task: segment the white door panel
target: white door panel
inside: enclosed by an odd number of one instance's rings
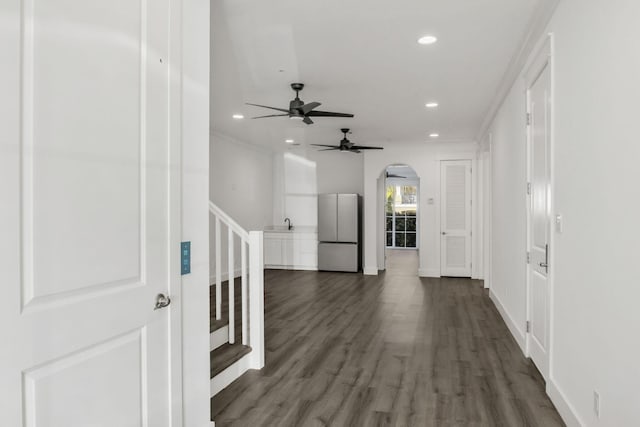
[[[0,305],[0,330],[4,343],[10,343],[0,368],[1,424],[9,426],[168,426],[170,405],[169,316],[170,307],[154,311],[157,294],[170,294],[169,252],[169,224],[168,47],[169,0],[89,2],[74,0],[24,0],[3,6],[2,54],[3,72],[0,83],[0,112],[17,112],[1,131],[0,202],[3,206],[0,221],[0,269],[5,284]]]
[[[546,64],[528,90],[528,110],[530,115],[529,138],[529,175],[530,179],[529,228],[529,244],[530,262],[528,270],[528,303],[529,321],[528,346],[530,356],[544,377],[548,376],[549,318],[549,298],[548,257],[550,233],[550,160],[549,149],[550,127],[550,67]]]
[[[462,161],[441,161],[441,276],[471,277],[471,161],[466,160]]]

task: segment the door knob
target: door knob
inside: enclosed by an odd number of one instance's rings
[[[157,310],[166,307],[170,305],[171,301],[170,297],[163,295],[165,294],[159,293],[156,298],[156,302],[154,310]]]
[[[548,266],[549,265],[545,262],[540,262],[539,265],[540,267],[547,268]]]
[[[448,234],[447,233],[443,231],[441,234],[444,235]]]

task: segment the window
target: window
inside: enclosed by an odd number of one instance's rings
[[[392,248],[417,248],[417,186],[413,185],[388,185],[386,191],[386,246]]]

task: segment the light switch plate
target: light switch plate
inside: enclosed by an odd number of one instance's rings
[[[190,274],[190,240],[185,242],[181,242],[181,275]]]
[[[556,232],[558,233],[562,233],[563,231],[563,218],[561,214],[556,214],[555,219],[555,224]]]

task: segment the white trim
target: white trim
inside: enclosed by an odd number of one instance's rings
[[[377,276],[378,274],[378,270],[377,266],[375,267],[364,267],[363,272],[364,275],[370,275]]]
[[[531,94],[531,88],[545,71],[549,70],[549,130],[547,152],[548,168],[548,220],[547,241],[549,246],[548,261],[550,267],[547,274],[547,308],[546,329],[547,341],[545,350],[546,360],[540,363],[547,366],[537,366],[545,381],[550,380],[551,364],[551,347],[553,323],[552,316],[553,273],[554,269],[553,258],[550,256],[554,248],[553,203],[554,189],[553,174],[553,118],[554,110],[553,105],[554,101],[553,96],[554,85],[552,48],[554,36],[550,33],[543,36],[536,44],[531,54],[528,58],[522,74],[525,85],[525,98],[527,114],[530,114]],[[531,229],[532,225],[532,212],[531,195],[524,193],[524,204],[526,212],[526,250],[530,251],[532,243]],[[533,182],[531,167],[532,155],[531,151],[532,131],[530,126],[526,124],[526,167],[527,183]],[[526,263],[526,303],[525,314],[527,322],[531,320],[531,277],[532,265]],[[531,358],[531,333],[527,332],[525,338],[526,356]]]
[[[436,278],[440,278],[440,270],[438,269],[428,268],[426,269],[419,269],[418,272],[418,276],[421,277]]]
[[[207,394],[207,383],[210,374],[209,357],[209,321],[210,317],[209,298],[209,216],[207,208],[209,192],[209,152],[210,20],[210,3],[202,0],[172,0],[170,17],[171,21],[170,38],[171,42],[170,59],[172,89],[169,102],[176,121],[170,129],[173,138],[179,138],[181,142],[181,161],[174,166],[181,166],[181,212],[183,217],[181,223],[182,240],[192,241],[192,265],[191,274],[182,276],[181,290],[183,296],[173,303],[182,305],[182,367],[178,375],[183,385],[181,407],[177,404],[172,406],[172,427],[208,425],[211,419],[210,400]]]
[[[552,378],[547,383],[546,391],[561,417],[567,426],[568,427],[579,427],[587,425],[581,421],[574,406],[567,399],[565,394],[555,382]]]
[[[549,209],[552,215],[551,222],[551,229],[549,245],[549,259],[550,267],[548,276],[550,293],[549,294],[549,345],[548,352],[549,356],[548,363],[548,368],[549,382],[554,382],[553,369],[554,317],[555,271],[556,260],[555,256],[556,240],[556,231],[554,217],[556,213],[555,198],[555,188],[556,188],[554,171],[555,165],[555,95],[556,91],[555,72],[555,38],[553,33],[549,33],[549,49],[550,85],[550,131],[549,142],[550,198],[550,204]]]
[[[210,397],[214,396],[224,389],[243,374],[250,369],[250,356],[253,351],[245,355],[219,373],[213,378],[210,381]]]
[[[500,300],[494,292],[490,290],[489,294],[490,298],[493,302],[502,317],[504,322],[510,331],[524,355],[526,355],[526,341],[524,332],[517,326],[517,324],[506,309]]]
[[[265,269],[284,270],[292,270],[313,271],[318,271],[318,267],[314,267],[306,265],[265,265],[264,267]]]

